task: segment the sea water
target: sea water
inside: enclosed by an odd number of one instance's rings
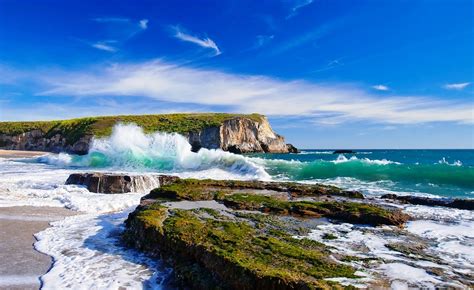
[[[147,193],[147,189],[140,193],[113,195],[92,193],[80,186],[63,184],[70,173],[99,171],[135,174],[170,174],[182,177],[253,180],[287,180],[308,183],[322,182],[360,191],[367,196],[378,196],[388,193],[421,195],[446,198],[474,198],[474,150],[357,150],[356,154],[335,154],[330,150],[303,150],[301,154],[265,154],[237,155],[219,150],[202,149],[197,153],[191,152],[191,147],[185,138],[177,134],[156,133],[146,135],[139,127],[132,125],[117,125],[109,138],[95,140],[88,154],[83,156],[64,154],[46,154],[40,157],[0,159],[0,206],[26,205],[41,206],[63,206],[81,213],[54,223],[46,230],[37,234],[38,241],[35,246],[40,251],[52,256],[55,262],[52,268],[42,279],[45,290],[73,286],[81,288],[114,289],[119,287],[160,289],[170,270],[160,263],[124,246],[120,240],[124,220],[139,202],[141,196]],[[441,209],[422,206],[400,206],[403,210],[418,219],[407,224],[405,232],[430,241],[430,251],[441,259],[437,267],[453,272],[453,276],[474,272],[474,235],[474,217],[471,211]],[[325,232],[338,232],[342,239],[323,242],[332,244],[335,250],[356,251],[362,245],[371,249],[371,253],[386,262],[371,269],[362,269],[367,278],[345,282],[355,284],[368,282],[374,274],[380,274],[396,286],[404,287],[419,278],[425,286],[436,285],[438,277],[425,271],[426,264],[401,258],[385,248],[383,241],[400,239],[396,236],[384,234],[377,229],[369,230],[363,226],[342,224],[315,227],[308,236],[319,241]]]

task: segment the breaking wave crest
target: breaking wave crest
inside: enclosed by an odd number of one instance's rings
[[[350,158],[340,155],[334,160],[316,160],[311,162],[307,162],[280,160],[259,160],[255,158],[252,159],[255,163],[264,165],[267,172],[273,176],[277,176],[292,180],[302,180],[327,179],[341,177],[350,177],[365,181],[389,180],[399,182],[405,182],[442,185],[442,184],[474,189],[474,168],[472,167],[441,163],[437,164],[404,164],[384,159],[380,160],[374,160],[366,158],[358,158],[354,156]]]
[[[220,150],[208,149],[202,149],[196,153],[191,151],[191,146],[184,136],[174,133],[164,133],[158,132],[146,135],[141,127],[131,124],[116,124],[110,137],[94,140],[88,154],[83,156],[64,154],[43,156],[38,158],[40,162],[62,166],[68,166],[102,168],[110,168],[122,170],[129,169],[166,172],[198,171],[216,168],[226,171],[254,178],[269,179],[269,175],[265,171],[263,167],[252,162],[246,157]]]

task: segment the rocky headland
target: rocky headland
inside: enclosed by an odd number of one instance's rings
[[[193,151],[197,151],[201,148],[218,149],[235,153],[298,153],[297,149],[290,144],[286,144],[284,138],[273,131],[266,117],[258,114],[243,115],[239,114],[181,114],[99,117],[85,118],[61,121],[37,122],[0,122],[0,149],[19,150],[29,150],[53,152],[65,152],[77,154],[87,154],[93,138],[104,137],[111,134],[113,126],[118,123],[135,123],[148,133],[159,131],[164,132],[174,132],[184,135],[192,146]]]

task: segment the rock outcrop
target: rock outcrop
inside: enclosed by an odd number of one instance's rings
[[[124,239],[129,245],[162,259],[173,268],[174,272],[170,280],[175,288],[184,289],[343,289],[341,285],[329,278],[359,278],[350,264],[341,262],[355,257],[333,257],[329,247],[319,242],[305,238],[308,232],[307,224],[313,219],[323,217],[351,223],[363,222],[372,225],[402,225],[409,217],[398,210],[391,210],[366,202],[355,193],[348,194],[333,186],[251,181],[175,179],[169,183],[151,191],[149,195],[143,197],[140,206],[127,218]],[[356,199],[344,197],[355,195]]]
[[[402,203],[418,205],[433,206],[440,206],[468,210],[474,210],[474,199],[445,199],[424,197],[416,196],[412,196],[408,195],[402,196],[394,194],[386,194],[380,197],[386,199],[396,200]]]
[[[207,128],[198,132],[189,132],[188,137],[189,141],[195,151],[201,148],[218,149],[235,153],[289,153],[290,148],[294,151],[293,147],[288,147],[283,136],[274,133],[267,119],[263,117],[258,121],[242,117],[237,117],[224,121],[220,126]]]
[[[0,134],[0,149],[15,150],[43,151],[56,153],[65,152],[79,154],[87,154],[93,135],[86,135],[82,136],[75,142],[69,142],[66,137],[58,133],[58,134],[49,135],[40,130],[38,129],[15,135]]]
[[[165,129],[166,133],[176,131],[186,136],[192,146],[192,151],[197,151],[201,148],[218,149],[235,153],[295,153],[299,151],[292,145],[286,144],[284,138],[273,131],[266,117],[262,116],[257,117],[241,115],[234,117],[230,116],[218,122],[213,121],[188,131],[178,122],[174,128],[172,120]],[[111,126],[120,120],[115,121],[105,120],[103,124],[98,121],[86,123],[77,122],[77,124],[66,127],[67,134],[53,126],[47,132],[40,129],[33,129],[22,132],[21,126],[20,133],[6,133],[0,129],[0,149],[45,151],[58,153],[63,152],[86,155],[94,137],[92,131],[84,129],[99,123],[97,126]],[[140,121],[146,120],[146,115]]]
[[[178,177],[159,175],[133,175],[119,174],[97,173],[74,173],[69,176],[65,184],[84,185],[90,192],[103,193],[117,193],[140,192],[144,192],[156,187],[168,184]]]

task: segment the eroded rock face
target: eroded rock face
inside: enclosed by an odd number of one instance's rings
[[[75,142],[71,144],[67,142],[66,138],[58,133],[51,136],[47,136],[40,130],[33,130],[28,132],[12,136],[4,134],[0,134],[0,148],[10,150],[19,150],[42,151],[58,153],[61,152],[65,152],[79,154],[87,154],[93,136],[91,135],[82,136]]]
[[[272,153],[288,153],[288,149],[283,137],[273,132],[267,119],[263,118],[261,122],[256,122],[252,120],[243,118],[235,118],[224,122],[220,129],[221,138],[221,149],[235,153],[265,152]]]
[[[65,184],[85,185],[89,191],[99,193],[117,193],[140,192],[144,192],[156,187],[168,184],[177,178],[173,176],[157,175],[154,176],[150,175],[136,175],[97,173],[76,173],[70,175]]]
[[[299,151],[292,145],[287,145],[284,138],[273,131],[267,119],[264,116],[259,122],[248,118],[241,117],[237,117],[224,121],[222,125],[218,127],[210,127],[198,132],[193,132],[189,133],[188,138],[190,143],[193,147],[193,151],[197,151],[201,148],[216,149],[220,149],[234,153],[296,153]]]
[[[196,152],[201,148],[214,149],[220,149],[235,153],[297,153],[298,151],[294,146],[286,144],[284,137],[274,133],[267,119],[264,117],[259,121],[244,117],[236,117],[225,121],[219,126],[211,126],[196,132],[189,132],[186,136],[192,146],[192,150]],[[50,136],[39,130],[33,130],[28,132],[13,136],[4,134],[0,134],[0,148],[12,150],[29,150],[53,152],[57,153],[64,152],[78,154],[87,154],[93,137],[92,135],[82,136],[73,143],[69,143],[65,137],[60,134]]]

